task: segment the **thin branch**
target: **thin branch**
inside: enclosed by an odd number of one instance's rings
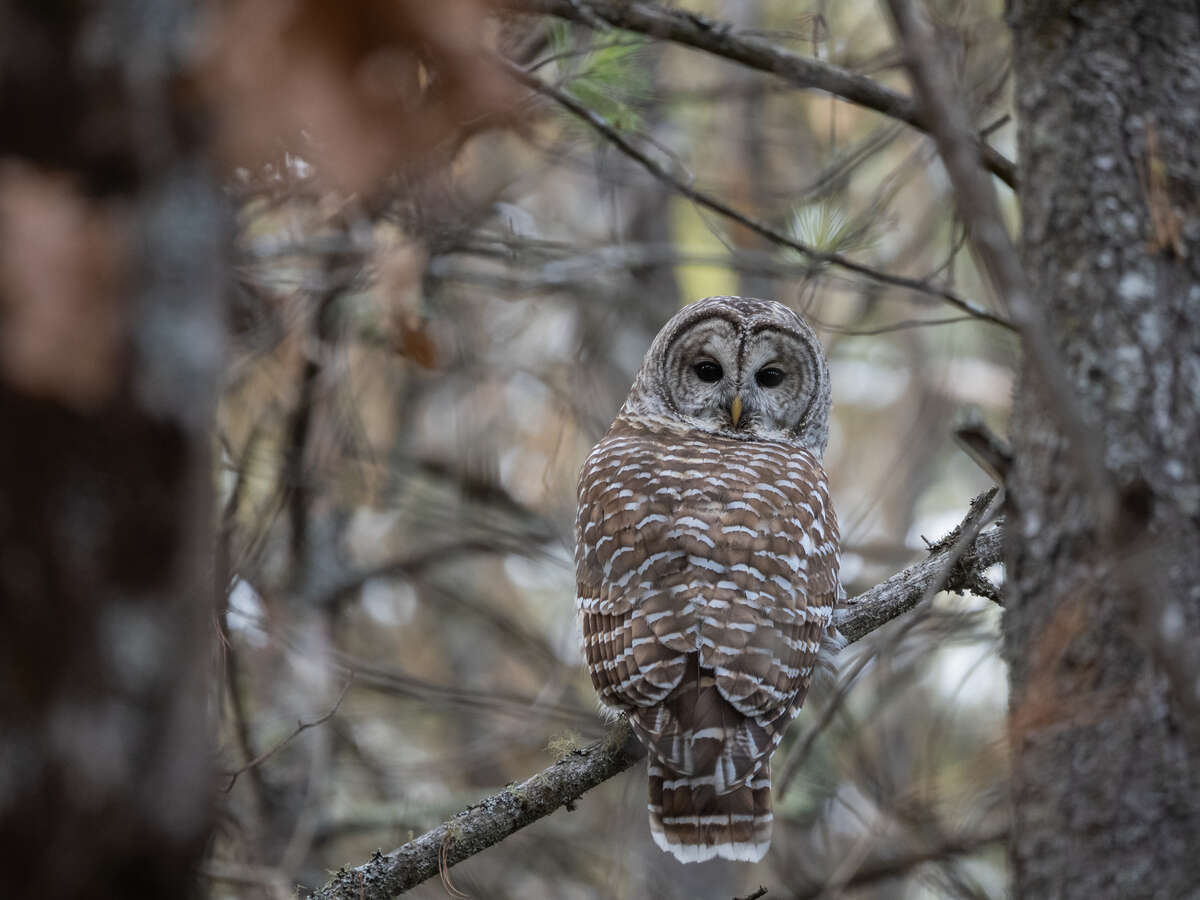
[[[274,745],[251,760],[237,770],[226,772],[230,780],[223,790],[227,793],[231,790],[240,775],[260,765],[293,740],[302,732],[325,723],[335,715],[340,707],[353,681],[353,674],[342,687],[334,704],[325,714],[314,720],[306,722],[300,721],[292,732]]]
[[[989,498],[991,502],[981,515],[974,509],[962,525],[936,546],[926,559],[902,571],[850,601],[835,614],[835,620],[848,643],[852,643],[913,608],[939,590],[968,591],[972,589],[972,579],[1003,559],[1002,532],[999,528],[979,532],[994,511],[999,498]]]
[[[335,649],[332,653],[330,663],[336,669],[354,677],[361,686],[417,699],[471,707],[490,714],[512,716],[527,720],[531,714],[539,714],[582,724],[595,723],[595,715],[582,708],[501,691],[479,691],[461,687],[440,685],[420,679],[397,670],[389,670]],[[285,642],[291,651],[298,652],[295,644]]]
[[[311,315],[310,332],[311,345],[305,355],[298,387],[298,399],[289,424],[283,464],[280,471],[280,485],[287,504],[290,534],[291,571],[294,586],[301,584],[309,576],[309,507],[312,499],[306,464],[318,399],[318,390],[323,368],[321,356],[324,343],[329,337],[329,312],[353,278],[358,255],[331,254],[325,258],[319,290]]]
[[[340,870],[327,885],[309,896],[315,900],[382,900],[401,893],[496,843],[516,831],[564,806],[570,808],[586,791],[625,770],[644,757],[645,750],[622,721],[603,742],[570,753],[544,771],[461,812],[442,825],[408,843],[387,856],[377,852],[370,861],[356,868]]]
[[[973,316],[964,315],[933,319],[906,319],[885,325],[872,328],[860,328],[839,326],[821,322],[814,322],[813,315],[808,315],[807,320],[818,330],[849,337],[874,336],[919,328],[963,323],[975,320]]]
[[[226,701],[221,711],[232,719],[233,736],[244,760],[254,757],[249,731],[247,711],[240,689],[238,650],[229,638],[228,629],[229,602],[235,567],[232,560],[232,542],[243,495],[249,480],[252,453],[258,444],[263,419],[255,423],[239,457],[235,475],[236,480],[222,511],[220,528],[215,542],[214,585],[216,596],[217,633],[220,639],[222,668],[226,684]],[[250,807],[260,811],[265,788],[260,773],[256,770],[252,773]],[[226,790],[233,787],[232,780]]]
[[[497,240],[495,247],[484,243],[453,247],[433,259],[430,265],[432,273],[442,280],[522,291],[553,290],[594,281],[600,271],[622,272],[634,268],[665,267],[693,264],[725,266],[737,272],[783,278],[801,278],[812,273],[812,263],[784,262],[768,252],[738,248],[726,254],[680,252],[670,244],[631,244],[598,246],[584,250],[568,247],[569,256],[551,254],[532,246],[524,247],[512,242],[507,246]],[[535,274],[516,278],[501,272],[484,272],[452,266],[452,257],[459,254],[504,260],[512,268],[525,261],[543,263],[542,268]]]
[[[616,27],[685,45],[778,77],[800,88],[821,90],[839,98],[898,120],[926,133],[933,132],[929,119],[913,99],[888,89],[870,78],[810,57],[799,55],[755,37],[736,34],[732,24],[709,19],[688,11],[664,8],[655,4],[614,0],[508,0],[510,6],[523,11],[543,13],[590,24],[598,18]],[[981,139],[973,138],[972,151],[988,170],[1015,189],[1017,182],[1016,168],[1013,163]]]
[[[376,853],[368,862],[353,868],[344,868],[326,885],[310,895],[310,900],[384,900],[404,891],[498,842],[520,829],[564,806],[570,809],[586,791],[636,764],[646,753],[623,719],[604,740],[583,750],[574,751],[535,776],[458,813],[448,821],[388,854]],[[988,516],[974,508],[960,527],[934,548],[929,557],[851,600],[838,616],[838,625],[849,641],[855,641],[916,605],[921,599],[943,586],[953,590],[1001,559],[1001,538],[998,528],[979,534],[976,530]]]
[[[315,605],[322,608],[331,607],[343,601],[370,580],[378,578],[413,578],[438,565],[470,555],[490,555],[510,553],[515,549],[494,541],[478,540],[465,540],[426,549],[407,557],[388,561],[350,573],[320,593],[315,599]]]
[[[336,648],[330,648],[326,664],[363,687],[419,700],[470,707],[487,713],[515,716],[527,720],[531,712],[573,721],[578,724],[596,724],[596,715],[580,707],[502,691],[485,691],[433,683],[398,670],[383,667]],[[268,638],[295,657],[304,657],[308,650],[297,636],[271,631]],[[266,618],[247,617],[266,631]]]
[[[905,875],[918,866],[976,852],[985,847],[1006,840],[1007,828],[998,828],[981,834],[949,837],[934,846],[909,852],[904,854],[871,860],[858,867],[851,876],[836,886],[841,889],[859,888]],[[793,896],[798,900],[815,900],[826,895],[830,885],[826,883],[816,883],[798,888]]]
[[[261,866],[235,861],[213,859],[200,864],[199,874],[213,881],[267,888],[276,896],[285,898],[290,896],[287,880],[278,868]]]
[[[670,172],[630,142],[604,119],[569,94],[536,78],[510,62],[501,59],[500,63],[518,81],[554,101],[591,127],[623,153],[643,167],[652,175],[692,201],[737,223],[777,244],[796,250],[815,262],[835,265],[876,282],[932,295],[977,318],[1008,328],[1012,327],[1005,319],[974,305],[947,288],[916,279],[884,272],[853,260],[841,254],[818,251],[782,233],[690,185]]]

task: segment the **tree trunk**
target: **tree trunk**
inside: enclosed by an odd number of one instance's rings
[[[181,897],[194,893],[195,870],[212,824],[211,733],[204,708],[212,645],[210,428],[222,356],[225,216],[196,141],[197,122],[185,104],[194,94],[178,78],[192,39],[192,4],[183,0],[95,3],[0,0],[0,323],[0,895],[10,898]]]
[[[1011,427],[1016,463],[1010,478],[1009,588],[1003,640],[1011,674],[1014,831],[1010,851],[1015,898],[1179,898],[1200,896],[1200,758],[1195,739],[1196,682],[1200,602],[1200,6],[1180,0],[1117,0],[1077,3],[1011,0],[1020,145],[1024,263],[1085,416],[1101,446],[1118,503],[1117,524],[1097,525],[1097,510],[1083,488],[1079,457],[1062,439],[1027,365],[1018,390]]]

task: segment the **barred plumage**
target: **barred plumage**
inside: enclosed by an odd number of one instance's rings
[[[628,713],[632,727],[649,750],[650,821],[656,843],[685,862],[721,857],[760,860],[771,841],[770,756],[804,699],[839,594],[837,526],[819,456],[825,445],[829,404],[828,375],[817,341],[802,320],[777,303],[737,298],[711,298],[686,308],[659,333],[620,415],[586,461],[580,476],[576,558],[578,595],[589,672],[602,702]],[[761,376],[770,367],[783,373],[783,379]]]

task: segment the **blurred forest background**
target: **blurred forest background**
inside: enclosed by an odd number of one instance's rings
[[[852,597],[920,558],[994,481],[952,438],[965,417],[1005,433],[1021,349],[972,253],[937,146],[914,111],[904,55],[886,8],[873,0],[691,0],[679,14],[648,3],[369,0],[170,3],[1,4],[0,111],[24,123],[0,144],[0,218],[6,436],[41,427],[48,437],[0,456],[7,471],[24,473],[0,512],[7,553],[6,610],[35,588],[68,598],[18,615],[28,634],[59,632],[64,609],[78,616],[82,661],[13,642],[4,701],[52,738],[9,739],[0,799],[32,773],[54,771],[52,795],[9,804],[48,828],[82,796],[78,830],[38,848],[69,858],[48,882],[12,882],[41,896],[89,896],[81,835],[104,835],[99,860],[151,834],[171,836],[110,883],[164,897],[174,862],[204,849],[200,891],[211,899],[306,896],[339,869],[387,851],[606,732],[580,654],[573,594],[575,479],[584,456],[609,425],[656,330],[686,302],[721,293],[779,299],[803,314],[821,336],[834,376],[833,434],[825,461],[842,530],[842,577]],[[680,865],[653,846],[646,821],[644,767],[637,766],[411,892],[418,898],[736,897],[767,885],[768,897],[997,898],[1007,896],[1010,758],[997,565],[973,594],[942,594],[844,651],[837,683],[813,694],[775,757],[775,841],[763,863]],[[939,54],[979,136],[1008,227],[1018,230],[1012,41],[1002,0],[933,0],[924,4]],[[54,510],[68,510],[112,565],[63,557],[61,572],[22,562],[62,539]],[[146,809],[131,826],[114,813],[132,783]],[[59,690],[79,699],[72,712],[43,717],[39,704]],[[824,71],[843,72],[855,101],[818,88]],[[53,471],[78,473],[59,494],[36,486]],[[6,825],[13,866],[32,844]],[[643,27],[613,27],[623,8],[647,13]],[[91,585],[112,607],[68,599]],[[121,762],[126,733],[136,733],[137,765]],[[31,525],[6,516],[13,508],[41,509]],[[24,395],[53,400],[48,414]]]
[[[267,170],[242,170],[231,188],[238,203],[236,335],[218,420],[228,582],[224,622],[222,717],[226,767],[235,770],[337,704],[335,714],[238,778],[228,795],[214,857],[273,869],[280,883],[322,884],[325,871],[406,841],[473,801],[548,765],[564,748],[598,738],[604,729],[581,658],[573,603],[574,486],[580,462],[611,421],[655,332],[683,303],[717,293],[777,298],[805,314],[824,339],[835,381],[834,431],[826,462],[843,531],[843,576],[852,595],[923,555],[923,539],[943,536],[990,481],[950,439],[956,412],[970,407],[1002,430],[1011,394],[1012,335],[924,293],[889,286],[804,256],[707,209],[620,152],[607,137],[558,104],[513,86],[511,123],[435,148],[368,199],[336,190],[303,149]],[[814,695],[777,756],[777,831],[771,855],[761,866],[679,866],[649,840],[641,765],[452,871],[456,889],[477,897],[730,897],[769,882],[815,896],[826,883],[862,885],[856,897],[1003,896],[1006,685],[997,650],[999,609],[989,601],[944,596],[918,625],[886,627],[844,655],[844,695]],[[822,252],[846,254],[875,268],[983,295],[935,149],[925,136],[874,112],[790,86],[664,40],[542,17],[518,16],[503,23],[498,43],[529,72],[579,102],[678,181]],[[690,6],[778,45],[904,88],[904,76],[887,21],[875,3],[727,3]],[[1007,41],[999,3],[945,4],[938,16],[977,117],[1011,156]],[[213,896],[246,896],[246,886],[216,882]],[[443,896],[436,880],[414,895]]]

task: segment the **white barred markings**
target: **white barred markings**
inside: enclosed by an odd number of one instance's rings
[[[776,443],[663,433],[656,423],[620,419],[587,459],[580,478],[576,557],[578,592],[589,672],[603,703],[629,712],[632,726],[650,750],[650,814],[655,841],[681,859],[760,859],[769,844],[771,817],[769,759],[803,700],[838,594],[838,535],[824,474],[817,460],[805,450]]]

